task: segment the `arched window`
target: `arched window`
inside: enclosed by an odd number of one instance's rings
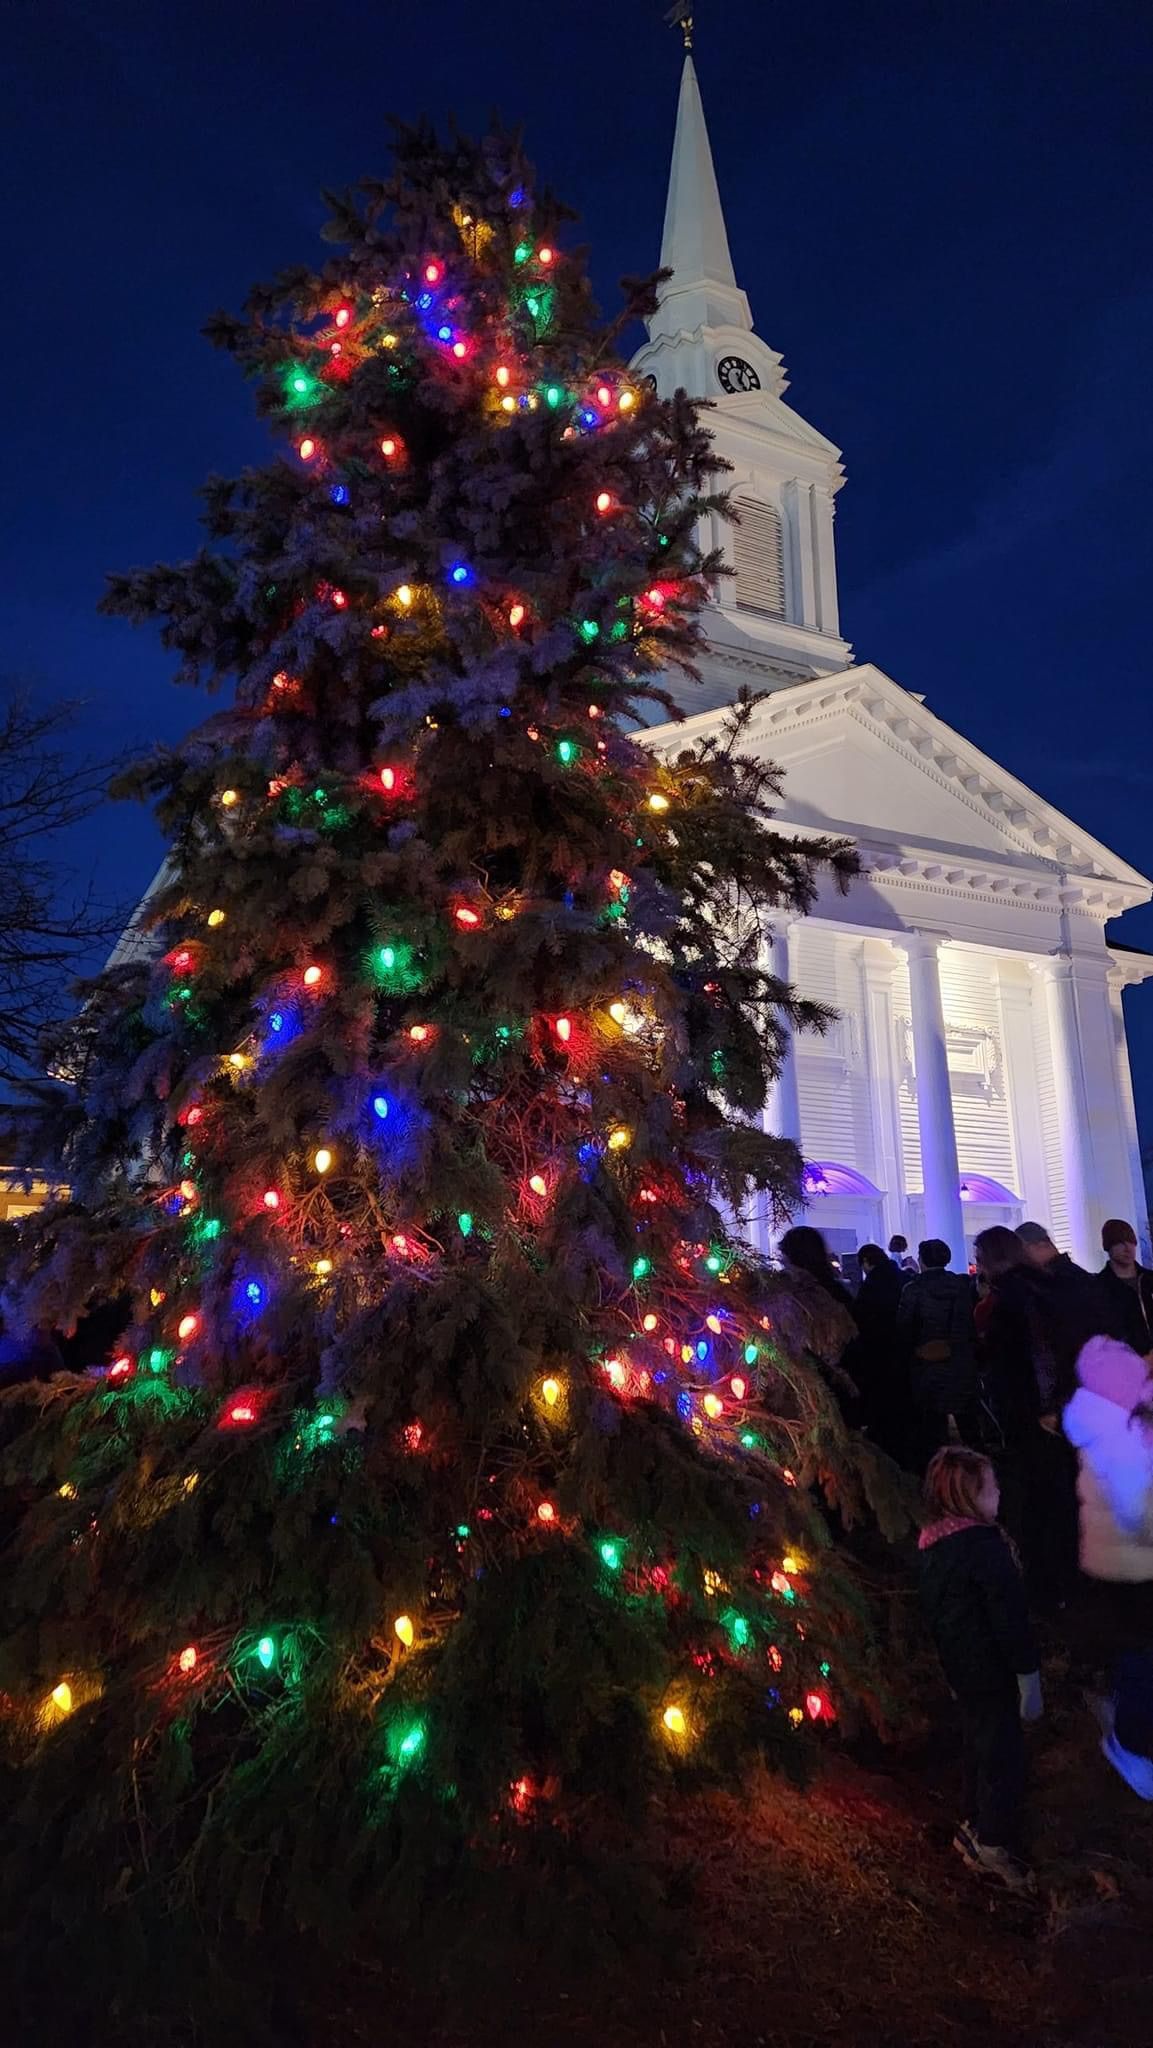
[[[784,614],[784,584],[782,528],[780,516],[773,506],[749,497],[739,497],[734,500],[734,510],[739,521],[734,527],[734,550],[737,604],[740,608],[776,616]]]

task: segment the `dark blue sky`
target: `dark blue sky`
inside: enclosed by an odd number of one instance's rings
[[[700,0],[696,53],[736,267],[764,338],[784,353],[796,408],[843,446],[848,470],[837,526],[843,628],[857,648],[1143,871],[1153,865],[1147,822],[1153,774],[1147,611],[1153,520],[1153,277],[1151,273],[1153,18],[1144,0]],[[192,550],[201,478],[260,457],[263,443],[235,368],[199,338],[202,320],[285,263],[319,256],[320,193],[383,163],[387,113],[520,120],[541,174],[579,210],[604,304],[618,276],[656,263],[680,61],[660,0],[625,0],[613,8],[348,0],[114,0],[17,3],[6,19],[7,94],[0,150],[10,311],[0,672],[28,675],[45,694],[87,698],[83,743],[99,751],[177,735],[201,708],[170,686],[165,655],[149,635],[94,616],[105,571]],[[147,819],[120,808],[85,837],[105,892],[129,897],[149,879],[159,848]],[[1145,1128],[1153,1132],[1153,991],[1130,1010]],[[1123,936],[1153,948],[1153,911],[1128,918]]]

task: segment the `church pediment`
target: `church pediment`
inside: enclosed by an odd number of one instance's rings
[[[1147,900],[1151,884],[1139,873],[976,748],[879,669],[866,664],[776,690],[756,710],[748,735],[752,748],[782,768],[784,780],[781,820],[807,831],[843,833],[858,843],[867,857],[912,854],[924,860],[989,862],[994,868],[1050,877],[1058,889],[1069,879],[1114,884],[1133,902]],[[648,734],[649,744],[672,750],[724,721],[721,709]]]

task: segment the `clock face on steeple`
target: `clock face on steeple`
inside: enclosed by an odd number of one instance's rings
[[[754,367],[744,359],[735,355],[728,355],[719,360],[717,367],[717,376],[722,389],[729,394],[760,389],[760,379]]]

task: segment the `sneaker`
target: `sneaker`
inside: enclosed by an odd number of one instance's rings
[[[971,1825],[965,1824],[958,1829],[952,1844],[969,1868],[979,1874],[994,1877],[1008,1889],[1018,1893],[1035,1891],[1035,1878],[1029,1867],[1004,1847],[983,1843],[974,1832]]]

